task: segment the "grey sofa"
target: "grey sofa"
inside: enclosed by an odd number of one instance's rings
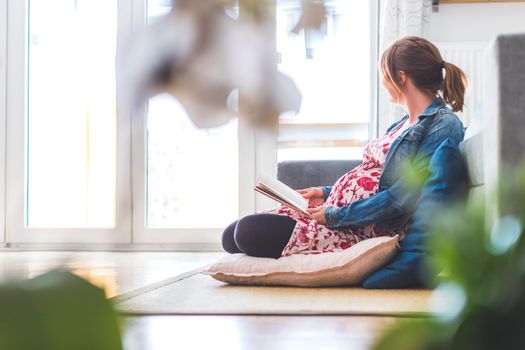
[[[496,204],[491,198],[489,189],[493,188],[499,180],[504,167],[511,169],[520,162],[525,161],[525,33],[497,36],[486,48],[484,61],[483,84],[484,105],[482,107],[483,115],[476,125],[470,126],[466,133],[465,140],[460,144],[460,148],[467,162],[471,186],[470,197],[481,196],[487,200],[487,208],[493,216],[497,211]],[[362,159],[354,160],[285,161],[278,164],[277,178],[295,189],[315,186],[332,185],[342,175],[360,163]]]
[[[344,174],[362,162],[361,158],[351,160],[322,160],[300,161],[284,161],[279,163],[277,169],[277,178],[294,189],[298,189],[312,187],[332,185]]]

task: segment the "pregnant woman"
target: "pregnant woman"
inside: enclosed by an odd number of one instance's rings
[[[228,253],[245,253],[252,256],[277,258],[295,254],[316,254],[341,251],[364,239],[380,236],[404,235],[419,193],[407,189],[400,177],[400,169],[409,156],[413,157],[415,172],[424,169],[426,162],[444,139],[451,138],[458,143],[464,139],[464,126],[453,112],[462,111],[466,84],[465,74],[456,66],[443,60],[438,49],[428,40],[418,37],[404,37],[391,44],[382,54],[380,61],[383,83],[391,102],[401,105],[408,113],[390,126],[382,137],[370,141],[364,149],[362,163],[342,176],[334,185],[297,190],[309,201],[308,216],[287,207],[282,206],[248,215],[230,224],[222,234],[222,245]]]

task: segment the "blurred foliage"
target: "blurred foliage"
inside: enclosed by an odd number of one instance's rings
[[[421,320],[401,322],[386,331],[375,343],[372,348],[376,350],[395,349],[477,349],[525,349],[525,252],[525,236],[522,231],[525,217],[525,163],[512,169],[504,167],[498,186],[481,196],[473,196],[467,203],[460,203],[436,210],[431,226],[432,235],[429,243],[432,254],[428,259],[428,265],[434,273],[443,272],[435,293],[452,288],[455,292],[447,302],[454,307],[446,315],[437,314]]]
[[[104,291],[81,278],[65,270],[53,270],[31,280],[6,282],[0,285],[0,350],[122,350],[120,331],[116,313],[111,304],[105,297]]]
[[[415,154],[409,154],[405,160],[401,163],[400,170],[400,178],[404,183],[407,190],[414,190],[419,191],[430,174],[429,165],[430,157],[416,158]]]

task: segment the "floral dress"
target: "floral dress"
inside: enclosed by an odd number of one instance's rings
[[[398,234],[403,237],[407,227],[394,231],[378,231],[373,224],[356,229],[342,228],[330,228],[316,220],[307,218],[301,213],[284,206],[278,207],[261,212],[286,215],[298,221],[289,240],[281,253],[282,257],[294,254],[316,254],[341,251],[350,247],[359,241],[378,236],[394,236]],[[332,188],[330,194],[321,206],[329,206],[342,207],[354,201],[370,197],[377,192],[379,180],[386,156],[392,143],[409,125],[409,121],[404,122],[383,136],[368,143],[364,149],[362,163],[339,178]],[[309,208],[316,206],[310,203]]]

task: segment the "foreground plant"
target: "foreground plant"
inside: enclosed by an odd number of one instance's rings
[[[525,236],[522,231],[525,217],[525,163],[513,170],[505,169],[498,187],[486,197],[478,197],[464,204],[459,204],[437,211],[431,225],[430,251],[434,254],[428,260],[428,272],[431,277],[441,272],[435,292],[447,296],[448,309],[426,319],[401,322],[388,330],[376,341],[372,348],[376,350],[393,349],[464,349],[525,349],[525,334],[522,330],[525,319]]]

